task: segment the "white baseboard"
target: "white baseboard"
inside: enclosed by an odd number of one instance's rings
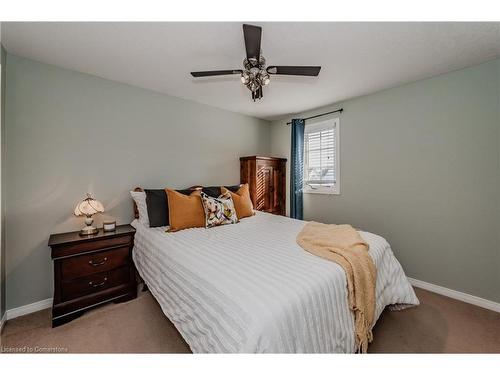
[[[500,312],[500,303],[488,300],[475,296],[433,284],[408,277],[409,282],[414,286],[423,289],[442,295],[458,300],[481,307],[487,309],[498,312]]]
[[[51,307],[53,299],[49,298],[50,299],[43,300],[26,305],[11,309],[6,311],[6,320],[10,320],[20,316],[26,315],[35,312]]]

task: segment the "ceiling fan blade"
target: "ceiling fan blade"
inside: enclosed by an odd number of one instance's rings
[[[222,75],[241,74],[243,70],[216,70],[214,71],[207,71],[191,72],[192,77],[200,77],[217,76]]]
[[[321,69],[321,66],[270,66],[266,69],[269,74],[291,75],[306,76],[318,76]]]
[[[243,24],[243,29],[245,44],[246,49],[247,59],[254,58],[258,61],[260,57],[262,28],[258,26]]]

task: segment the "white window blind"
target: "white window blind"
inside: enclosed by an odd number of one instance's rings
[[[331,193],[338,193],[338,154],[338,119],[331,119],[323,122],[307,125],[305,129],[304,150],[304,192]]]

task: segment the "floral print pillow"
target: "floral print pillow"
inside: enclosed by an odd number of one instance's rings
[[[221,225],[238,223],[238,220],[233,201],[229,193],[222,194],[217,198],[211,197],[203,192],[201,192],[201,199],[205,215],[205,227],[208,228]]]

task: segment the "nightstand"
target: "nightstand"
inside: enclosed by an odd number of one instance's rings
[[[89,309],[110,302],[123,302],[137,297],[137,286],[135,270],[132,257],[135,229],[129,225],[121,225],[116,227],[116,231],[104,233],[101,228],[96,235],[80,236],[78,231],[51,235],[48,244],[51,248],[51,255],[54,262],[54,295],[52,313],[52,328],[77,318]]]

